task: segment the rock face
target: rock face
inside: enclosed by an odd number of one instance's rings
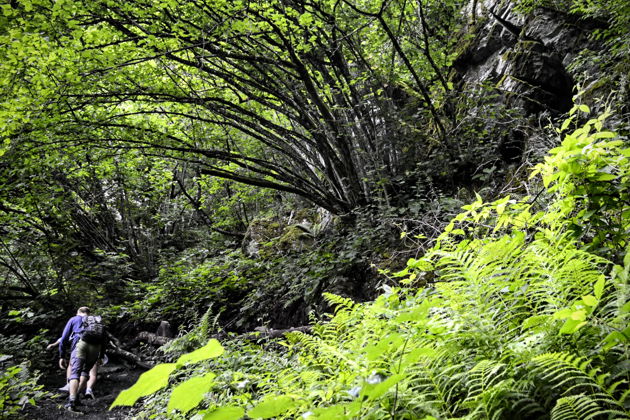
[[[453,78],[462,91],[473,90],[483,85],[495,87],[500,94],[503,102],[510,108],[521,108],[527,116],[547,111],[554,114],[568,111],[572,105],[574,82],[566,67],[579,51],[587,47],[590,28],[584,23],[577,24],[575,18],[565,14],[547,9],[540,9],[526,17],[517,13],[511,4],[495,11],[490,1],[478,9],[478,15],[489,16],[486,20],[479,23],[474,31],[474,37],[455,61],[454,68],[458,74]],[[488,10],[493,10],[493,15]]]

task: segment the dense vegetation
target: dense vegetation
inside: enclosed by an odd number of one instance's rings
[[[433,247],[419,259],[412,258],[373,303],[360,304],[332,294],[325,297],[336,306],[335,316],[315,322],[312,334],[290,333],[280,348],[262,340],[259,346],[230,341],[224,354],[216,339],[190,355],[181,356],[176,363],[159,365],[143,375],[136,385],[120,395],[113,405],[133,404],[139,397],[159,392],[146,402],[140,418],[150,418],[151,413],[176,410],[187,413],[202,404],[207,407],[198,418],[239,418],[245,414],[252,418],[547,418],[557,419],[627,418],[630,317],[630,248],[619,266],[595,253],[604,246],[612,251],[628,246],[626,239],[615,240],[615,233],[629,229],[630,151],[610,132],[593,129],[602,123],[601,117],[566,135],[561,146],[533,171],[541,174],[546,189],[542,197],[503,198],[486,204],[480,198],[466,207],[446,228]],[[595,235],[585,235],[583,227],[591,221],[584,216],[595,208],[604,219],[616,221],[608,225],[607,244],[600,243],[601,227]],[[616,188],[617,194],[600,197],[603,186]],[[219,357],[205,364],[189,366],[187,362]]]
[[[113,407],[144,403],[129,416],[210,419],[266,418],[527,419],[627,418],[630,407],[630,258],[629,37],[630,10],[627,1],[525,0],[514,2],[372,0],[157,1],[13,0],[0,4],[0,368],[0,417],[20,416],[23,406],[50,398],[38,381],[52,360],[43,350],[79,305],[91,305],[107,318],[111,332],[136,353],[159,363],[114,401]],[[153,329],[167,319],[179,336],[157,351],[133,338],[140,332]],[[272,340],[270,329],[302,327]]]

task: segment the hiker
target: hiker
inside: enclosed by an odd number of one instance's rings
[[[79,402],[78,396],[79,390],[86,390],[86,396],[93,397],[92,387],[86,389],[87,381],[90,371],[99,359],[103,360],[104,354],[106,337],[103,326],[100,322],[101,318],[97,316],[91,316],[89,308],[82,307],[77,310],[77,315],[69,319],[65,327],[59,343],[59,366],[63,369],[70,367],[69,384],[69,400],[64,406],[71,410],[75,409]],[[70,364],[64,353],[69,346],[70,352]]]
[[[95,398],[93,392],[94,386],[97,380],[98,368],[102,365],[107,364],[108,359],[106,353],[101,363],[99,360],[92,368],[89,373],[89,378],[86,386],[85,397],[93,399]],[[71,372],[71,366],[69,363],[66,372],[66,384],[62,387],[58,390],[64,392],[69,392],[69,384]],[[48,345],[46,349],[49,350],[59,345],[61,338],[58,338],[56,341]]]

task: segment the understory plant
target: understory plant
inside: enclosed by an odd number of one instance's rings
[[[622,138],[603,129],[605,117],[592,119],[564,136],[563,142],[532,173],[534,187],[540,184],[540,194],[518,198],[504,197],[488,204],[479,197],[451,222],[428,252],[407,264],[374,302],[360,304],[329,293],[325,298],[336,307],[335,313],[314,323],[311,334],[295,332],[286,335],[281,347],[227,344],[228,352],[190,366],[184,363],[158,365],[152,374],[160,378],[159,384],[138,394],[142,380],[128,392],[155,400],[137,415],[147,417],[164,410],[175,419],[193,414],[195,419],[283,418],[326,419],[442,419],[587,419],[628,418],[630,387],[630,285],[630,249],[628,245],[630,153]],[[181,403],[182,388],[190,389],[192,380],[204,393],[189,403]],[[137,398],[121,401],[120,396],[113,405],[133,404]],[[573,114],[589,112],[583,107],[575,107]],[[570,128],[573,117],[562,129]]]
[[[12,356],[0,354],[0,418],[4,419],[13,418],[18,418],[21,410],[28,404],[35,406],[37,400],[45,397],[48,394],[42,390],[43,386],[36,384],[39,378],[39,374],[31,370],[29,362],[23,362],[18,364],[12,363],[13,359]]]

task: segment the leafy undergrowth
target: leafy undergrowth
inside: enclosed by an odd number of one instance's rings
[[[603,130],[604,116],[589,121],[565,137],[531,176],[541,175],[544,191],[535,197],[505,198],[486,204],[479,197],[448,225],[431,250],[418,259],[410,259],[407,268],[395,275],[398,281],[373,302],[361,304],[330,294],[325,297],[337,307],[334,315],[314,323],[312,334],[291,333],[279,344],[227,342],[223,348],[216,340],[170,364],[158,365],[116,400],[113,405],[131,405],[144,396],[143,408],[133,414],[141,419],[166,414],[172,418],[219,419],[260,418],[361,419],[393,418],[400,419],[470,418],[571,419],[628,418],[630,373],[630,286],[630,248],[627,242],[630,214],[630,151],[616,134]],[[576,107],[574,113],[589,111],[583,107]],[[562,128],[571,126],[573,117]]]

